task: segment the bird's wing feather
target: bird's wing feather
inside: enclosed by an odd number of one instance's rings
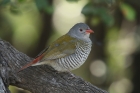
[[[76,49],[76,42],[77,42],[75,38],[69,36],[69,35],[65,35],[61,37],[51,44],[46,52],[43,53],[45,53],[43,59],[42,57],[41,61],[55,59],[61,58],[69,55],[74,53]]]
[[[50,60],[61,58],[69,55],[70,55],[74,53],[76,49],[76,44],[77,40],[76,39],[69,36],[69,35],[65,35],[59,38],[54,42],[47,48],[45,49],[40,53],[39,54],[35,59],[27,64],[21,68],[18,72],[32,65],[38,64],[37,65],[43,64],[40,62],[47,60],[45,61]]]

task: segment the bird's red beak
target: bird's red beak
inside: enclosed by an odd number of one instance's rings
[[[86,30],[87,33],[94,33],[94,31],[90,29]]]

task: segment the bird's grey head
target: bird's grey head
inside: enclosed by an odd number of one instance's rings
[[[76,24],[69,30],[68,35],[69,35],[76,38],[81,39],[85,39],[89,38],[90,33],[94,33],[93,32],[89,27],[87,24],[83,23],[78,23]]]

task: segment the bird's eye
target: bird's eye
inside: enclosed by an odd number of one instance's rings
[[[84,30],[80,29],[78,29],[82,32]]]

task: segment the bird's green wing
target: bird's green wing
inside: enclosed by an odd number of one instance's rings
[[[65,35],[59,38],[54,42],[50,45],[47,51],[43,53],[44,56],[41,60],[41,61],[53,59],[61,58],[72,54],[75,53],[76,48],[76,44],[77,40],[74,38],[69,36],[69,35]]]

